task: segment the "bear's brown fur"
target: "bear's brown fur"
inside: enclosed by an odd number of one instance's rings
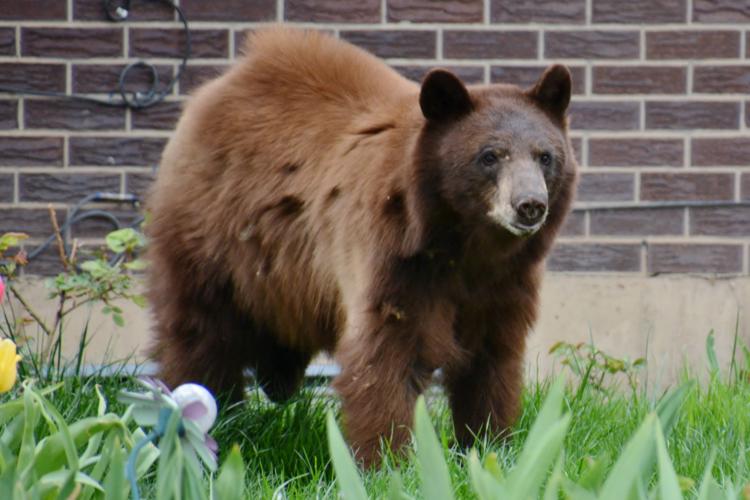
[[[241,398],[244,368],[252,368],[271,400],[284,400],[297,389],[312,355],[321,350],[333,352],[342,369],[334,384],[342,399],[345,428],[352,445],[366,464],[378,458],[380,437],[388,437],[395,449],[406,441],[414,402],[436,368],[442,367],[458,439],[465,444],[488,422],[492,431],[502,431],[512,423],[519,405],[525,337],[536,316],[542,264],[572,200],[577,171],[564,117],[570,96],[570,76],[566,68],[554,65],[528,92],[511,85],[466,86],[444,69],[430,72],[420,88],[366,52],[323,34],[279,28],[258,31],[248,42],[245,56],[227,73],[199,89],[191,99],[166,150],[150,200],[150,298],[156,322],[153,354],[168,385],[194,381]]]

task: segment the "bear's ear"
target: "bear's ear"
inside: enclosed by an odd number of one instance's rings
[[[447,70],[437,69],[429,72],[423,81],[420,93],[419,102],[423,114],[428,121],[439,122],[460,117],[472,111],[473,105],[467,89],[457,76]]]
[[[553,65],[546,70],[533,88],[526,93],[542,107],[562,122],[566,111],[570,102],[572,82],[569,70],[564,65]]]

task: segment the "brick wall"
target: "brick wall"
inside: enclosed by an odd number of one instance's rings
[[[32,97],[20,99],[0,92],[0,231],[23,230],[41,238],[50,228],[45,207],[51,201],[63,217],[68,204],[95,190],[143,193],[188,91],[232,62],[246,32],[273,20],[328,30],[383,57],[406,76],[417,80],[432,66],[450,67],[469,83],[507,82],[529,85],[550,62],[562,62],[570,66],[576,81],[570,119],[582,169],[578,203],[677,200],[750,200],[750,2],[744,0],[406,0],[180,0],[192,27],[194,56],[182,81],[165,103],[141,112]],[[177,69],[182,37],[173,11],[153,1],[133,0],[130,21],[119,25],[106,21],[100,0],[0,0],[0,84],[33,89],[105,95],[114,88],[121,66],[140,57],[155,63],[163,83]],[[654,273],[679,272],[749,274],[750,207],[577,212],[573,214],[548,265],[555,271]],[[103,224],[87,223],[75,233],[81,239],[100,234]],[[135,83],[146,86],[147,75],[140,74]],[[126,207],[115,207],[126,218]]]

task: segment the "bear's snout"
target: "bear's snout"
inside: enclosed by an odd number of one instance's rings
[[[516,202],[514,208],[516,211],[516,217],[518,224],[529,227],[535,226],[543,220],[547,211],[547,198],[546,194],[540,193],[538,194],[531,194],[520,197],[520,200]]]

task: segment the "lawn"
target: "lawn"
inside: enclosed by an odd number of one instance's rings
[[[221,410],[212,432],[220,447],[220,464],[234,443],[238,445],[244,462],[247,498],[337,498],[338,488],[330,459],[326,431],[327,411],[337,412],[338,402],[323,380],[310,382],[288,405],[274,405],[257,389],[251,389],[246,403]],[[705,384],[692,383],[686,374],[686,394],[667,442],[668,451],[687,499],[695,495],[709,458],[715,453],[712,474],[717,482],[740,492],[750,475],[747,462],[750,422],[750,385],[745,372],[734,369],[731,376],[714,374]],[[580,378],[572,377],[566,385],[562,411],[570,416],[570,426],[564,441],[563,474],[573,482],[584,482],[593,469],[601,466],[608,470],[648,413],[653,411],[662,394],[651,394],[616,383],[616,376],[604,378],[603,384],[584,383]],[[47,397],[68,423],[96,415],[99,401],[94,389],[97,384],[115,413],[124,413],[125,407],[116,401],[116,393],[124,387],[135,387],[132,377],[74,377],[63,380],[64,386]],[[550,387],[551,380],[537,380],[529,383],[524,394],[523,412],[509,439],[501,442],[485,439],[479,439],[476,446],[482,461],[491,456],[503,470],[512,469]],[[441,390],[437,385],[428,391],[427,404],[446,460],[456,498],[474,498],[467,470],[467,451],[454,447],[450,414]],[[413,451],[403,457],[386,456],[382,468],[363,474],[368,495],[373,498],[387,497],[395,469],[409,494],[419,497],[420,479]],[[145,497],[153,496],[153,472],[141,482]]]

